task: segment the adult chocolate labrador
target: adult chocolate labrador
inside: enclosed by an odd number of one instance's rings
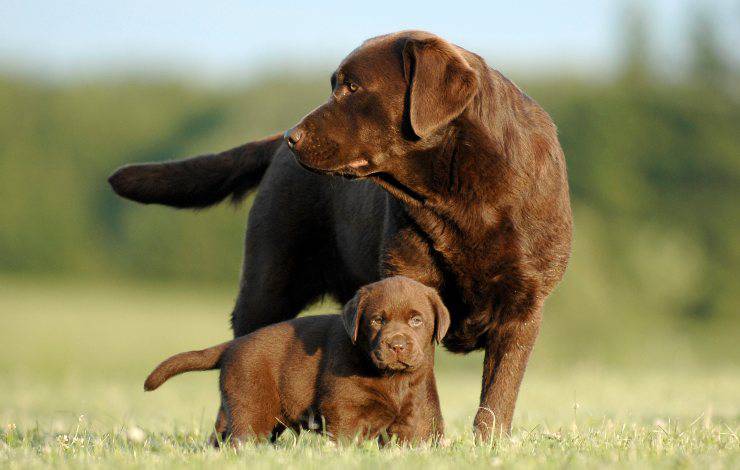
[[[515,402],[531,350],[539,333],[542,303],[562,277],[569,258],[572,222],[566,168],[555,125],[545,111],[500,73],[489,68],[481,57],[426,32],[406,31],[370,39],[351,53],[331,76],[331,97],[289,131],[217,154],[176,161],[125,166],[109,178],[117,194],[136,201],[182,207],[207,207],[229,196],[238,199],[261,184],[249,217],[242,279],[232,321],[235,336],[241,336],[263,326],[294,317],[309,303],[327,292],[346,303],[360,286],[388,277],[401,274],[438,289],[453,318],[443,344],[454,353],[485,349],[481,399],[474,426],[479,437],[485,439],[510,429]],[[437,391],[431,386],[428,394],[436,398]]]

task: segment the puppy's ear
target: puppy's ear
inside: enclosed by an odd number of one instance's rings
[[[434,339],[437,343],[441,343],[450,326],[450,315],[448,310],[442,301],[437,291],[433,288],[429,288],[428,295],[435,317],[435,324]]]
[[[345,329],[353,344],[355,344],[357,340],[363,307],[364,289],[360,289],[352,299],[343,307],[342,318]]]
[[[419,138],[424,138],[460,115],[476,94],[479,82],[478,74],[450,44],[438,38],[420,40],[409,39],[403,49],[404,74],[410,88],[408,96],[408,114],[412,130]]]

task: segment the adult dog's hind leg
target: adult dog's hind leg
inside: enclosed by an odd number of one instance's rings
[[[325,273],[329,260],[328,230],[322,224],[326,224],[326,207],[318,190],[321,177],[306,172],[292,160],[278,162],[268,171],[250,213],[245,245],[244,259],[239,294],[232,315],[232,325],[235,337],[247,334],[259,328],[295,317],[310,302],[326,291]]]
[[[303,257],[298,253],[267,253],[253,254],[248,248],[239,294],[232,315],[232,326],[235,337],[242,336],[265,326],[296,317],[312,300],[324,293],[324,284],[321,280],[321,274],[315,271],[311,265],[310,258]]]

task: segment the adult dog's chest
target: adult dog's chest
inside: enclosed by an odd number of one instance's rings
[[[523,303],[530,303],[536,298],[538,273],[533,272],[524,254],[522,237],[507,211],[499,211],[496,216],[464,227],[459,224],[447,223],[435,215],[410,213],[409,222],[394,234],[394,241],[388,244],[390,253],[385,256],[400,265],[391,267],[438,289],[451,313],[452,325],[444,342],[450,350],[465,351],[479,348],[486,334],[498,323],[506,320],[505,316],[518,310]]]
[[[438,271],[442,282],[438,287],[442,290],[456,289],[470,306],[481,307],[488,301],[503,277],[517,277],[524,274],[520,272],[526,263],[523,253],[521,236],[507,211],[500,211],[486,220],[468,222],[464,224],[446,220],[436,214],[419,211],[415,213],[411,210],[407,228],[415,233],[415,237],[408,237],[408,233],[399,230],[399,244],[404,245],[404,238],[412,238],[407,247],[400,249],[417,250],[418,256],[410,256],[411,260],[416,259],[419,263],[431,262],[431,269]]]

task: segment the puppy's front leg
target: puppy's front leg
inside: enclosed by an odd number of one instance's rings
[[[419,437],[423,440],[432,440],[436,442],[440,440],[444,437],[444,425],[435,378],[433,373],[428,379],[422,392],[422,398],[418,405],[420,409],[419,415],[421,418],[417,424]]]
[[[343,410],[333,410],[334,412],[326,413],[322,413],[326,421],[325,433],[334,440],[341,443],[350,443],[359,440],[368,440],[377,438],[383,430],[387,428],[390,423],[386,420],[373,419],[373,410],[365,410],[361,407],[346,406]]]
[[[443,425],[441,411],[437,400],[432,400],[424,393],[415,405],[412,411],[405,416],[399,418],[388,427],[386,433],[388,439],[392,439],[394,436],[399,444],[417,444],[423,442],[437,442],[443,438]],[[387,439],[381,435],[381,444],[386,444]],[[434,391],[436,399],[436,386]]]
[[[418,427],[406,420],[399,422],[395,422],[388,427],[385,433],[381,433],[379,441],[382,447],[387,444],[395,437],[397,443],[403,445],[421,442],[424,438],[419,431]]]

